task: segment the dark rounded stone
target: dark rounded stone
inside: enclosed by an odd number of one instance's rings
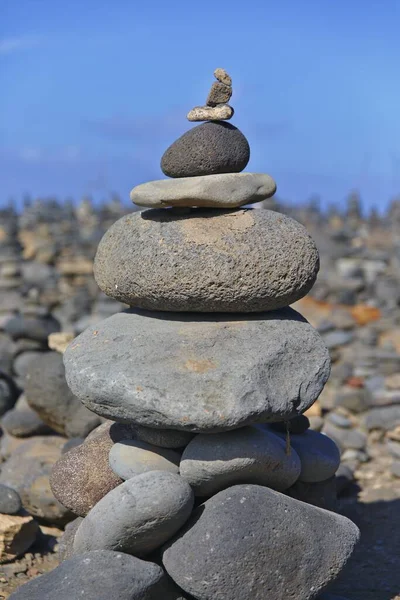
[[[14,406],[17,396],[17,388],[12,379],[4,372],[0,371],[0,416],[2,416],[6,411],[10,410]]]
[[[285,434],[288,430],[292,434],[300,434],[305,432],[310,426],[310,422],[308,418],[302,414],[287,421],[280,421],[275,423],[271,423],[270,426],[273,430],[278,431]]]
[[[250,157],[250,148],[247,140],[240,130],[228,123],[220,121],[205,122],[191,129],[174,142],[165,152],[161,160],[161,168],[165,175],[172,177],[188,177],[213,174],[241,172],[246,166]]]

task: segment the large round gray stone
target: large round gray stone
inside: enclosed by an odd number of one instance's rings
[[[298,600],[312,600],[339,574],[351,554],[359,536],[358,528],[347,518],[298,501],[262,486],[252,485],[237,485],[218,493],[195,510],[187,524],[166,547],[163,552],[163,563],[168,573],[179,586],[198,600],[209,600],[215,598],[225,598],[231,600],[287,600],[291,598]]]
[[[95,505],[83,521],[76,532],[74,542],[74,552],[79,553],[97,549],[118,550],[137,556],[145,556],[166,542],[182,527],[189,517],[193,508],[194,496],[189,484],[178,475],[164,471],[153,471],[137,475],[109,493]]]
[[[28,582],[10,596],[10,600],[48,600],[56,598],[60,600],[109,600],[113,599],[124,600],[175,600],[181,599],[181,594],[167,578],[162,568],[155,564],[118,552],[100,550],[92,552],[66,560],[54,570]]]
[[[256,312],[288,306],[308,293],[315,281],[319,267],[319,256],[316,246],[304,227],[292,219],[276,212],[266,210],[248,209],[232,211],[220,211],[216,209],[195,209],[191,212],[183,214],[176,209],[159,209],[135,213],[121,217],[104,235],[98,247],[94,267],[95,278],[99,286],[107,295],[131,306],[150,310],[204,312]]]
[[[246,166],[250,157],[250,148],[246,138],[239,129],[229,123],[219,122],[206,122],[189,130],[174,142],[164,153],[161,160],[161,168],[165,175],[172,177],[187,177],[225,173],[241,172]]]
[[[188,445],[184,451],[180,465],[180,475],[188,481],[197,496],[210,496],[229,486],[240,483],[251,483],[263,485],[280,491],[284,491],[294,484],[300,474],[301,466],[300,459],[294,450],[288,456],[285,451],[285,444],[273,433],[257,427],[246,427],[232,431],[216,434],[199,434]]]
[[[242,316],[234,315],[224,316],[159,313],[143,313],[128,311],[117,314],[86,330],[69,346],[64,355],[67,381],[72,390],[90,410],[111,419],[137,423],[150,427],[171,428],[201,432],[216,432],[236,428],[253,422],[290,419],[310,407],[322,390],[330,371],[329,354],[320,336],[302,316],[288,308],[280,311]]]
[[[261,173],[249,173],[231,173],[174,179],[167,179],[148,182],[137,186],[131,191],[130,196],[132,202],[140,206],[155,208],[159,208],[171,206],[194,207],[234,208],[251,203],[259,202],[272,196],[276,190],[276,185],[273,179],[269,175]]]
[[[290,436],[291,447],[295,450],[300,458],[301,464],[301,472],[298,480],[311,483],[324,481],[334,476],[340,464],[340,452],[335,442],[326,435],[309,429],[302,434]],[[285,435],[274,432],[283,439]]]
[[[152,471],[166,471],[178,474],[181,455],[177,451],[160,448],[139,440],[125,440],[113,444],[109,454],[109,464],[114,473],[125,480],[129,479],[141,473]]]

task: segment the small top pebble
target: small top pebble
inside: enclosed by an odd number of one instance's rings
[[[232,79],[228,73],[222,68],[219,68],[215,69],[214,74],[215,78],[220,82],[226,85],[231,86],[232,84]]]

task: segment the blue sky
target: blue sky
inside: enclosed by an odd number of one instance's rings
[[[144,181],[163,177],[159,167],[160,157],[169,144],[191,126],[186,119],[187,110],[204,102],[216,67],[224,67],[233,77],[234,122],[250,141],[252,157],[246,170],[267,172],[277,180],[279,197],[299,202],[318,192],[324,201],[341,203],[351,188],[359,188],[366,205],[384,206],[392,195],[400,192],[400,35],[400,0],[233,0],[208,3],[179,0],[86,0],[63,2],[51,0],[0,0],[0,203],[25,193],[77,197],[88,193],[100,198],[115,190],[128,202],[130,188]]]

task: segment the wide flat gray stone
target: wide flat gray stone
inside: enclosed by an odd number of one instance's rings
[[[339,573],[349,558],[359,537],[358,528],[347,518],[304,503],[264,487],[256,485],[237,485],[220,492],[197,508],[184,528],[163,549],[163,564],[169,575],[183,590],[199,600],[208,600],[216,598],[235,600],[287,600],[291,598],[298,600],[310,600],[315,598]]]
[[[269,175],[261,173],[228,173],[195,177],[152,181],[136,186],[130,193],[131,201],[140,206],[152,208],[161,208],[170,206],[195,207],[235,208],[246,204],[259,202],[272,196],[276,190],[276,185],[273,179]]]
[[[245,427],[232,431],[214,434],[198,434],[185,448],[180,465],[180,474],[191,486],[197,496],[210,496],[230,486],[240,483],[251,483],[263,485],[280,491],[284,491],[294,484],[300,474],[301,466],[300,459],[294,450],[287,456],[285,449],[285,444],[273,433],[257,427]]]
[[[304,227],[294,220],[279,213],[267,210],[245,209],[232,211],[212,209],[191,209],[183,213],[181,208],[142,211],[124,216],[113,224],[103,237],[98,247],[94,267],[94,275],[99,286],[108,296],[134,307],[152,310],[202,312],[253,312],[272,310],[290,305],[308,293],[315,281],[319,267],[319,256],[316,246]]]
[[[288,308],[279,311],[247,315],[199,315],[128,311],[117,314],[86,330],[70,345],[64,354],[67,381],[72,390],[91,411],[108,418],[141,424],[149,427],[178,429],[197,432],[216,432],[232,429],[258,421],[272,421],[289,419],[305,411],[319,395],[330,373],[330,361],[328,352],[319,335],[306,320],[293,310]]]
[[[184,524],[192,512],[194,496],[189,484],[178,475],[163,471],[153,471],[138,475],[125,482],[110,492],[96,504],[81,523],[75,535],[73,552],[78,553],[101,549],[110,550],[118,550],[140,557],[148,554],[159,547],[173,536]]]

